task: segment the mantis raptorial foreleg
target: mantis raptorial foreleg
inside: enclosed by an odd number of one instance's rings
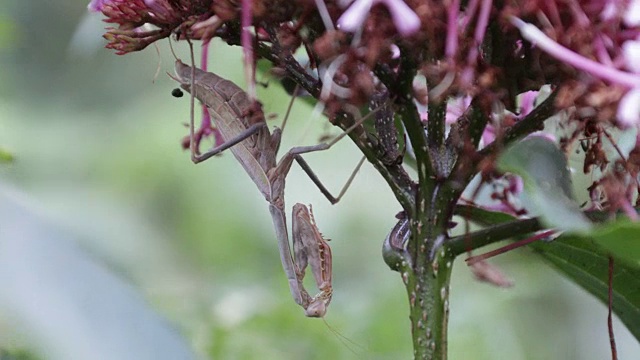
[[[298,203],[293,206],[292,221],[292,234],[294,257],[299,286],[303,295],[303,306],[306,316],[313,317],[324,317],[332,296],[332,260],[331,249],[316,226],[310,207],[309,209],[303,204]],[[303,281],[307,265],[309,265],[320,293],[313,297],[310,297],[304,288]]]
[[[250,176],[269,204],[270,211],[277,237],[281,260],[294,300],[305,309],[305,315],[312,317],[324,316],[331,297],[331,254],[328,245],[323,240],[312,221],[309,213],[305,216],[303,207],[296,206],[294,216],[294,248],[299,250],[294,263],[290,247],[284,210],[284,195],[285,179],[294,160],[301,162],[300,154],[328,149],[352,129],[362,124],[362,119],[345,132],[329,143],[292,148],[276,164],[276,156],[280,143],[281,131],[277,129],[270,133],[259,105],[251,101],[246,93],[233,83],[218,76],[186,65],[176,60],[176,79],[184,89],[206,106],[226,143],[200,156],[195,149],[193,115],[190,124],[190,134],[192,158],[194,162],[198,163],[228,148]],[[310,265],[321,292],[318,296],[311,298],[304,288],[302,281],[306,264]],[[353,174],[338,197],[329,200],[337,202],[353,179]],[[322,187],[323,194],[327,194],[326,188]],[[314,183],[319,184],[314,174]],[[309,174],[311,169],[303,167]]]

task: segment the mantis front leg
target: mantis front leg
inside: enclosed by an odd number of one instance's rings
[[[332,296],[332,287],[331,283],[332,271],[332,261],[331,250],[315,224],[312,214],[306,206],[298,203],[293,208],[292,224],[293,256],[288,238],[285,218],[281,208],[273,205],[269,207],[274,223],[282,265],[287,278],[292,296],[297,304],[304,307],[306,317],[324,317]],[[303,282],[306,269],[309,264],[320,293],[312,298],[305,288]]]
[[[294,262],[298,283],[303,301],[302,305],[305,310],[305,315],[309,317],[324,317],[332,297],[332,258],[331,249],[316,226],[311,210],[302,204],[298,203],[293,206],[292,223],[292,234],[294,254]],[[304,288],[303,281],[307,265],[310,265],[315,281],[320,292],[315,296],[311,298]]]

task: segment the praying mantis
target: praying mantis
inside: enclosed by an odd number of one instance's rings
[[[281,262],[288,281],[291,294],[297,304],[303,307],[306,317],[324,317],[332,296],[332,264],[331,249],[320,233],[309,209],[303,204],[294,204],[292,220],[292,234],[294,253],[292,258],[286,222],[284,199],[285,179],[294,160],[298,162],[325,196],[333,203],[338,202],[350,184],[365,159],[363,157],[337,197],[331,196],[300,156],[300,154],[324,150],[329,148],[362,122],[356,123],[331,142],[310,146],[293,147],[276,163],[276,156],[280,145],[281,130],[277,128],[271,134],[267,126],[264,115],[258,103],[251,101],[246,93],[232,82],[210,72],[206,72],[176,60],[174,79],[180,83],[181,87],[192,94],[192,112],[194,97],[207,107],[225,142],[203,154],[199,154],[195,146],[193,112],[190,121],[190,142],[191,158],[194,163],[199,163],[225,150],[229,149],[254,182],[269,204],[269,208],[276,233]],[[303,281],[307,264],[311,268],[319,293],[312,298],[304,287]]]

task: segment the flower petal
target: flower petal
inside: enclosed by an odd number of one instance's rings
[[[393,22],[400,35],[407,36],[414,34],[420,27],[421,21],[415,12],[402,0],[379,0],[387,6],[392,17]]]
[[[640,0],[631,0],[624,14],[623,20],[624,24],[630,27],[640,26]]]
[[[104,5],[104,3],[108,1],[109,0],[92,0],[88,6],[89,11],[98,12],[102,11],[102,9]]]
[[[351,32],[355,32],[362,24],[368,15],[370,10],[372,6],[373,0],[355,0],[351,5],[342,15],[337,22],[338,28],[344,31]]]
[[[640,122],[640,88],[634,88],[627,92],[620,101],[618,106],[617,117],[618,123],[623,127],[629,127],[638,125]]]
[[[538,91],[532,90],[519,94],[520,98],[520,111],[518,117],[521,118],[527,115],[532,111],[535,106],[535,101],[538,95]]]
[[[640,73],[640,41],[628,40],[630,41],[625,41],[622,45],[622,50],[627,69],[635,73]]]

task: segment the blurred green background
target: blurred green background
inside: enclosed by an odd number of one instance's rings
[[[0,207],[10,203],[8,194],[18,194],[31,212],[50,229],[79,247],[84,255],[144,299],[143,304],[168,321],[161,325],[178,331],[173,333],[202,359],[408,359],[412,355],[406,293],[397,273],[391,272],[381,260],[380,248],[400,208],[374,169],[366,164],[342,202],[332,207],[295,164],[287,183],[287,209],[297,202],[312,203],[318,225],[331,242],[334,259],[334,296],[325,322],[306,318],[290,297],[279,259],[267,203],[230,153],[195,166],[180,146],[189,116],[189,98],[174,99],[169,93],[177,85],[164,74],[171,71],[173,60],[165,41],[140,53],[118,56],[103,48],[101,16],[86,14],[87,1],[3,1],[0,5],[0,147],[15,155],[15,163],[0,166]],[[475,281],[462,262],[457,262],[452,282],[449,339],[450,359],[609,359],[605,307],[524,249],[491,260],[516,282],[514,289],[498,289]],[[39,315],[18,312],[0,302],[0,348],[14,354],[24,349],[36,358],[56,358],[40,340],[38,322]],[[326,152],[306,156],[322,180],[336,192],[360,158],[348,139]],[[294,145],[315,144],[322,135],[338,133],[310,107],[298,101],[290,120],[281,151]],[[240,52],[215,42],[210,53],[210,69],[243,85]],[[278,125],[289,101],[273,79],[260,93],[266,111],[280,115],[270,125]],[[615,328],[621,360],[637,357],[639,345],[618,322]],[[178,44],[179,54],[187,60],[187,45]],[[15,295],[0,284],[0,291],[8,299]],[[153,337],[141,346],[155,346]],[[0,242],[8,240],[0,227]],[[90,338],[95,328],[83,329]],[[72,275],[66,281],[81,282]],[[96,354],[96,358],[119,358]],[[118,326],[118,315],[110,319]]]

